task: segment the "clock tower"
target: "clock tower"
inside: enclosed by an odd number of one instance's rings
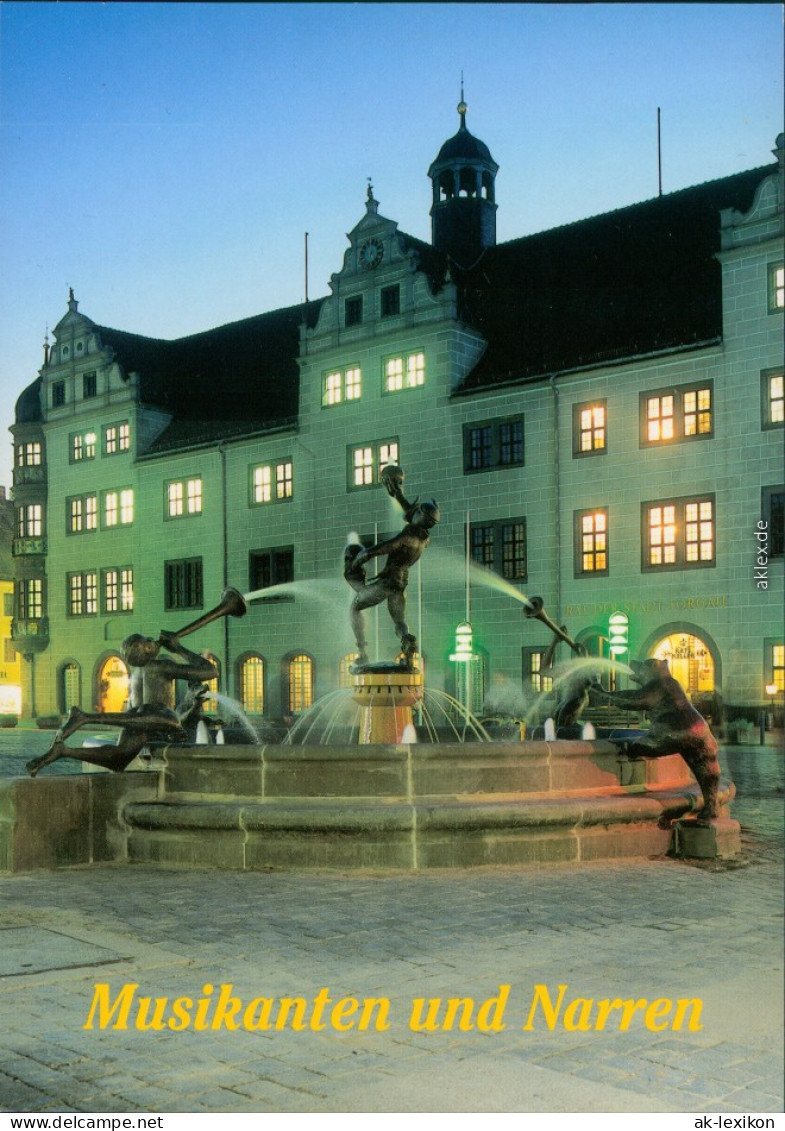
[[[454,263],[463,268],[471,268],[486,248],[496,244],[495,176],[499,168],[486,145],[470,133],[466,125],[467,106],[461,90],[461,99],[457,108],[460,118],[460,126],[457,133],[443,144],[428,173],[433,185],[432,222],[432,243],[436,249],[447,253]]]

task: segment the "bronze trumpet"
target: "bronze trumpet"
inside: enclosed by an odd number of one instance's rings
[[[583,645],[576,643],[567,633],[564,627],[558,627],[544,611],[543,606],[544,602],[541,597],[528,598],[529,605],[524,606],[524,614],[527,618],[540,620],[554,635],[557,639],[566,643],[574,653],[580,656],[586,656],[586,651]]]
[[[247,614],[247,604],[241,593],[236,588],[228,587],[222,592],[220,603],[216,607],[202,615],[173,634],[179,638],[192,633],[216,619],[227,616],[242,617]],[[163,644],[163,640],[159,638],[158,644]]]

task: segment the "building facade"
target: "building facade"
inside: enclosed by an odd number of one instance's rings
[[[436,497],[443,516],[409,585],[409,619],[424,658],[427,684],[467,698],[466,666],[453,661],[456,627],[472,624],[472,706],[517,712],[548,686],[542,662],[551,638],[546,626],[523,615],[526,595],[540,595],[550,616],[599,658],[664,656],[691,695],[748,715],[783,699],[785,667],[781,614],[783,593],[783,137],[772,164],[519,240],[496,244],[496,165],[487,146],[469,132],[462,102],[458,132],[443,145],[429,171],[433,187],[431,244],[409,236],[381,213],[371,188],[327,297],[169,342],[95,325],[71,294],[37,378],[19,397],[14,427],[15,585],[13,640],[25,663],[24,710],[29,715],[61,713],[73,704],[116,710],[126,695],[121,643],[130,633],[181,629],[216,604],[226,584],[251,596],[247,617],[217,619],[192,639],[220,665],[219,688],[257,717],[290,718],[345,681],[353,647],[341,557],[351,531],[368,545],[401,529],[401,515],[378,481],[388,462],[404,467],[406,496]],[[368,614],[371,643],[380,658],[393,658],[397,644],[385,607]]]

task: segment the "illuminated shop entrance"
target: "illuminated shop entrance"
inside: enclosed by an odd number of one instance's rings
[[[128,686],[129,680],[127,667],[122,659],[117,656],[111,656],[101,666],[98,677],[99,698],[99,710],[103,712],[118,712],[123,710],[128,696]]]
[[[691,698],[699,694],[712,693],[715,689],[715,677],[714,660],[705,642],[699,637],[685,633],[674,633],[660,640],[651,653],[655,658],[667,660],[673,677],[679,682]]]

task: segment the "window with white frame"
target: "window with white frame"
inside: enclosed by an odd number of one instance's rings
[[[67,525],[68,533],[74,534],[98,530],[98,498],[96,494],[83,495],[85,496],[72,497],[67,500]]]
[[[130,426],[128,422],[120,422],[104,426],[104,454],[109,455],[130,451]]]
[[[761,375],[761,390],[762,428],[781,428],[785,423],[785,374],[782,368],[763,371]]]
[[[27,442],[18,444],[16,448],[16,467],[37,467],[42,465],[42,444],[38,441],[29,441]]]
[[[362,388],[362,376],[360,366],[355,365],[342,369],[331,370],[324,375],[322,403],[325,408],[350,401],[360,400]]]
[[[103,493],[103,526],[109,528],[132,524],[134,516],[134,494],[131,488],[125,489],[108,491]]]
[[[522,466],[524,462],[524,427],[523,416],[466,424],[463,428],[464,458],[464,472],[469,473],[511,467]]]
[[[98,575],[95,570],[73,573],[67,574],[67,607],[69,616],[78,616],[95,615],[98,611]]]
[[[42,579],[34,578],[16,582],[16,591],[18,618],[22,620],[34,620],[42,618],[44,614],[44,591]]]
[[[348,449],[348,486],[350,490],[378,485],[380,472],[390,464],[396,465],[399,461],[399,447],[397,439],[386,440],[354,446]]]
[[[643,526],[642,569],[647,570],[681,569],[714,566],[716,562],[715,500],[713,494],[705,497],[673,499],[642,504]]]
[[[607,451],[607,406],[605,400],[573,405],[573,456],[578,457],[603,454]]]
[[[782,262],[769,265],[768,276],[768,309],[770,313],[777,313],[785,310],[785,266]]]
[[[709,438],[713,437],[713,382],[708,381],[702,384],[649,392],[641,394],[641,432],[640,441],[642,446],[651,446],[666,443]]]
[[[608,512],[606,508],[592,508],[594,509],[575,512],[574,521],[574,565],[576,577],[604,575],[608,573]]]
[[[261,505],[273,502],[287,501],[293,498],[293,463],[291,459],[285,459],[272,463],[253,466],[250,470],[250,505]]]
[[[92,430],[81,433],[71,435],[71,462],[79,462],[94,459],[96,454],[96,432]]]
[[[103,612],[109,613],[132,612],[134,605],[134,593],[133,570],[130,566],[123,568],[111,568],[104,570],[102,575],[103,595]]]
[[[421,352],[413,352],[406,355],[387,358],[384,363],[384,389],[385,393],[391,393],[423,386],[425,381],[425,354]]]
[[[43,505],[38,503],[30,503],[17,508],[17,533],[20,538],[42,536],[44,532],[44,514]]]
[[[166,486],[166,513],[168,518],[177,518],[202,514],[202,481],[199,476],[170,482]]]
[[[527,559],[526,522],[525,518],[514,518],[488,522],[473,523],[470,527],[470,553],[473,561],[499,574],[506,579],[512,581],[522,581],[527,579]]]

